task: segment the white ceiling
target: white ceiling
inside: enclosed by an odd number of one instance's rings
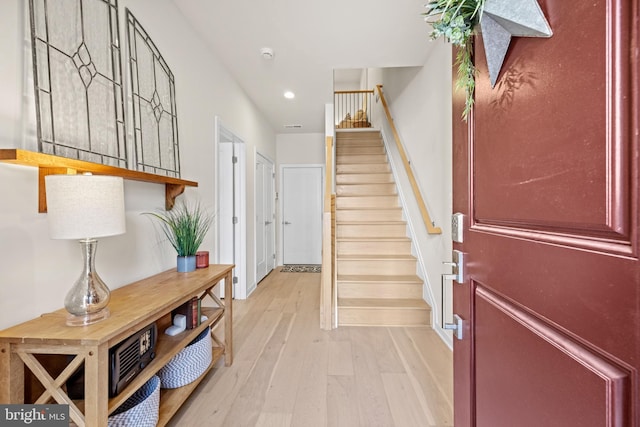
[[[430,47],[429,37],[430,27],[423,21],[424,0],[173,0],[188,20],[220,59],[253,101],[264,113],[277,133],[286,133],[285,124],[299,124],[303,127],[292,132],[324,132],[324,104],[332,102],[333,84],[333,70],[338,69],[371,68],[418,66],[424,64]],[[264,47],[271,47],[275,54],[273,60],[265,61],[259,51]],[[286,100],[282,95],[288,89],[296,94],[295,100]],[[359,73],[346,73],[346,79]]]

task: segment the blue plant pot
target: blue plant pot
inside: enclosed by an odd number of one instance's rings
[[[192,256],[177,256],[177,272],[188,272],[195,271],[196,267],[196,255]]]

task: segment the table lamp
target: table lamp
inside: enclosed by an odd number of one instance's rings
[[[109,317],[110,313],[107,307],[110,297],[110,290],[95,271],[95,255],[97,247],[97,238],[122,234],[126,231],[125,225],[123,179],[118,177],[84,174],[82,175],[49,175],[45,177],[47,207],[50,238],[55,239],[78,239],[84,256],[83,272],[65,297],[65,307],[68,313],[66,324],[72,326],[82,326],[98,322]]]

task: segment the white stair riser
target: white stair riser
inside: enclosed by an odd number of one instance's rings
[[[337,155],[336,160],[337,164],[366,164],[387,163],[387,157],[385,154],[381,154],[377,155],[372,154],[370,155]]]
[[[343,155],[360,155],[375,154],[377,155],[382,154],[386,154],[384,146],[381,144],[376,145],[371,145],[349,146],[338,146],[336,149],[336,153],[338,156]]]
[[[347,209],[370,208],[388,208],[399,207],[399,201],[398,197],[394,195],[395,196],[360,196],[336,197],[336,209]]]
[[[336,174],[336,184],[363,184],[386,183],[394,183],[393,175],[390,173],[364,173],[360,174]]]
[[[338,239],[348,237],[406,237],[406,225],[402,224],[342,224],[338,223],[337,226],[336,236]]]
[[[395,183],[382,183],[380,184],[341,184],[336,186],[336,194],[342,196],[357,196],[361,195],[365,196],[372,195],[370,196],[383,195],[392,195],[397,194]]]
[[[383,240],[373,241],[343,241],[337,240],[337,251],[338,255],[411,255],[411,243],[409,240],[399,241],[387,241]]]
[[[397,309],[343,308],[339,308],[339,325],[344,326],[369,326],[373,325],[390,326],[409,326],[430,325],[430,311],[419,309]]]
[[[381,137],[380,133],[376,131],[377,132],[359,132],[355,134],[337,133],[336,140],[337,144],[346,144],[361,143],[373,141],[381,141]]]
[[[338,280],[338,298],[366,298],[389,299],[394,299],[398,298],[405,299],[418,299],[422,298],[423,294],[422,284],[405,284],[383,283],[342,283]]]
[[[373,173],[381,173],[390,172],[390,167],[388,163],[365,164],[359,163],[354,164],[337,164],[336,167],[337,174],[350,174]]]
[[[385,276],[396,275],[402,275],[404,276],[416,274],[416,259],[406,260],[346,260],[338,258],[337,263],[337,275],[381,275]]]
[[[347,210],[339,209],[336,212],[336,220],[339,222],[343,222],[347,221],[351,222],[356,221],[402,221],[403,219],[401,209],[369,209],[363,210],[351,209]]]

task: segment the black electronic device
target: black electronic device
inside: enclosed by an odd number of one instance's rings
[[[153,323],[113,347],[109,351],[110,366],[109,381],[109,392],[110,396],[115,396],[121,392],[155,356],[155,347],[157,339],[157,328],[155,323]]]
[[[109,349],[109,395],[112,397],[120,393],[155,356],[155,348],[157,337],[157,328],[155,323],[153,323]],[[75,373],[70,376],[66,383],[68,396],[72,399],[84,399],[84,366],[81,366]]]

